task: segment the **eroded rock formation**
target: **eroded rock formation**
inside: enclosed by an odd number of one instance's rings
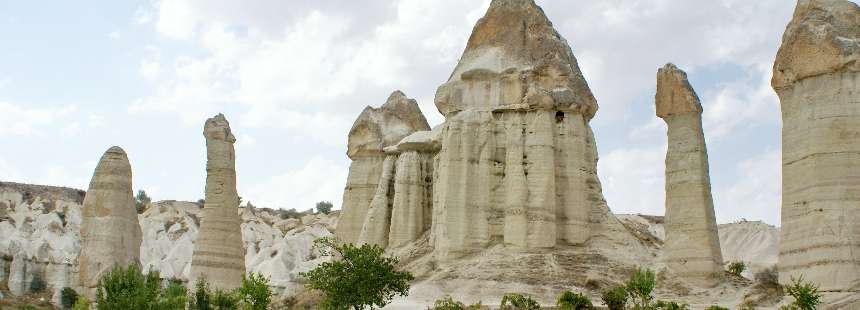
[[[81,229],[80,273],[79,280],[84,294],[91,299],[95,297],[95,291],[102,276],[116,266],[125,267],[132,265],[139,265],[140,249],[142,236],[132,191],[132,170],[126,154],[120,147],[111,147],[102,157],[96,168],[83,202]]]
[[[597,111],[597,104],[565,39],[556,32],[542,10],[531,0],[493,0],[485,16],[476,25],[465,50],[449,81],[438,89],[435,104],[446,119],[441,132],[441,148],[435,173],[432,235],[434,247],[441,258],[485,248],[494,239],[501,239],[508,247],[521,249],[554,247],[557,243],[581,244],[589,238],[589,218],[594,207],[605,207],[596,172],[596,152],[592,133],[588,123]]]
[[[708,157],[702,125],[702,107],[699,99],[689,82],[685,73],[672,64],[668,64],[657,73],[656,114],[665,121],[668,127],[668,149],[666,157],[666,172],[665,187],[666,191],[665,240],[663,259],[668,268],[685,280],[701,286],[713,286],[718,284],[723,272],[723,264],[710,184]]]
[[[438,136],[442,127],[438,127],[431,131],[417,132],[405,138],[397,145],[386,152],[398,154],[395,170],[396,174],[393,185],[394,191],[388,245],[394,247],[398,247],[417,239],[424,233],[430,229],[433,203],[432,199],[433,185],[434,158],[440,147]]]
[[[349,134],[347,154],[352,161],[343,198],[342,213],[336,234],[339,239],[345,242],[352,243],[357,242],[362,233],[372,202],[377,195],[385,161],[387,156],[384,151],[385,147],[393,146],[412,133],[419,131],[428,131],[430,128],[416,101],[408,98],[401,91],[395,91],[380,108],[366,107],[355,122]],[[390,210],[378,210],[383,213],[390,213]],[[388,237],[379,236],[379,241]],[[382,229],[369,227],[369,229]],[[386,200],[391,199],[386,195]]]
[[[200,278],[205,278],[213,287],[228,290],[240,286],[245,272],[245,253],[242,240],[241,221],[238,212],[239,200],[236,187],[235,154],[234,145],[236,140],[231,131],[229,123],[221,113],[207,120],[204,127],[207,149],[207,176],[205,192],[205,203],[198,236],[194,244],[191,267],[190,283],[195,283]]]
[[[821,291],[860,291],[860,185],[860,99],[860,10],[856,4],[845,0],[799,0],[792,20],[787,27],[774,66],[772,85],[781,100],[783,127],[782,133],[783,171],[782,224],[779,261],[780,281],[786,283],[793,277],[801,276],[820,285]]]

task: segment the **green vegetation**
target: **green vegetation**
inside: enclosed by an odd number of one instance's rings
[[[71,309],[74,310],[90,310],[90,302],[84,297],[79,297]]]
[[[384,249],[376,245],[370,245],[366,244],[359,247],[352,244],[339,244],[334,238],[322,238],[315,241],[314,249],[319,251],[324,255],[333,255],[336,259],[332,261],[323,263],[313,270],[300,274],[308,280],[307,287],[321,291],[325,296],[322,302],[323,309],[352,309],[359,310],[374,307],[382,307],[389,303],[396,295],[406,296],[410,286],[409,282],[414,279],[411,273],[396,270],[398,259],[391,257],[383,257]]]
[[[813,283],[804,281],[802,276],[796,279],[794,278],[791,279],[792,283],[786,286],[785,289],[788,295],[792,296],[796,300],[791,304],[780,308],[780,310],[815,310],[820,303],[821,294],[820,294],[818,286],[814,285]]]
[[[135,203],[138,214],[143,213],[147,205],[151,203],[151,197],[148,196],[144,190],[139,190],[135,198]]]
[[[713,305],[709,307],[704,310],[730,310],[730,309],[723,307],[715,305]]]
[[[317,203],[316,204],[316,210],[318,213],[329,214],[331,211],[333,207],[332,203],[328,201],[322,201]]]
[[[251,273],[250,276],[243,277],[242,285],[238,290],[238,295],[241,299],[247,310],[265,310],[271,302],[272,292],[268,285],[269,279],[260,274],[255,273]]]
[[[33,293],[38,293],[43,292],[46,288],[46,284],[41,273],[35,273],[31,282],[29,287],[29,291]]]
[[[656,285],[656,276],[653,271],[646,269],[639,269],[633,274],[626,287],[627,291],[634,303],[634,309],[649,309],[653,298],[651,295]]]
[[[70,288],[66,287],[61,290],[61,305],[63,309],[71,309],[77,302],[79,298],[77,292]]]
[[[561,294],[558,300],[557,305],[558,310],[588,310],[595,309],[590,299],[586,296],[580,293],[574,293],[570,291],[566,291]]]
[[[529,297],[519,294],[505,294],[501,301],[500,309],[525,310],[540,310],[540,304],[534,300]]]
[[[727,271],[731,274],[740,277],[743,272],[747,269],[747,267],[745,263],[741,261],[735,261],[737,262],[732,262],[728,264]]]
[[[644,308],[646,309],[669,310],[690,310],[689,305],[685,304],[679,304],[675,302],[659,301],[658,300],[652,308]]]
[[[302,216],[302,213],[298,212],[296,209],[292,208],[293,209],[289,209],[281,210],[279,211],[281,219],[287,219],[291,218],[298,219]]]
[[[117,267],[102,277],[99,282],[97,291],[96,300],[98,310],[125,309],[148,309],[151,303],[155,303],[159,294],[160,288],[160,280],[157,272],[150,272],[148,275],[144,276],[136,265],[132,265],[126,268]]]
[[[602,300],[609,310],[622,310],[626,309],[627,302],[628,298],[628,293],[626,287],[622,286],[619,286],[607,291],[602,294]]]
[[[455,300],[449,296],[444,297],[446,298],[440,299],[435,301],[433,306],[428,308],[427,310],[479,310],[484,309],[482,304],[479,302],[475,304],[467,306],[463,303]]]

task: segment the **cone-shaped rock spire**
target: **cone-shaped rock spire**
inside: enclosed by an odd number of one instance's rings
[[[80,268],[80,283],[85,295],[89,298],[94,298],[98,283],[102,276],[116,266],[124,267],[141,264],[139,260],[142,235],[132,190],[132,170],[125,151],[119,147],[114,146],[107,150],[101,158],[96,168],[84,200],[82,210]]]

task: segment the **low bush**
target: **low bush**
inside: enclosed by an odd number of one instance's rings
[[[741,261],[736,261],[728,264],[727,269],[728,272],[733,275],[736,276],[740,277],[743,272],[747,269],[747,267],[745,263]]]
[[[76,291],[68,287],[66,287],[61,290],[61,305],[63,309],[71,309],[76,304],[79,297]]]
[[[500,309],[509,310],[507,309],[516,310],[540,310],[540,304],[534,300],[529,297],[519,294],[505,294],[502,299]]]
[[[653,308],[655,309],[664,310],[690,310],[689,305],[685,304],[678,304],[677,302],[669,301],[657,301],[654,306]],[[649,308],[645,308],[643,309],[647,309]]]
[[[713,305],[708,307],[704,310],[730,310],[730,309],[723,307],[715,305]]]
[[[46,288],[46,284],[44,280],[42,275],[39,273],[35,273],[34,275],[33,273],[33,278],[30,283],[29,290],[30,292],[34,293],[38,293],[43,292]]]
[[[627,305],[628,295],[627,289],[623,286],[619,286],[607,291],[602,294],[602,300],[609,310],[625,310]]]
[[[271,302],[272,292],[268,285],[269,279],[260,274],[251,272],[249,276],[243,277],[242,285],[238,290],[238,294],[247,310],[265,310]]]
[[[433,306],[428,308],[428,310],[465,310],[466,306],[461,302],[455,300],[449,296],[444,297],[446,298],[440,299],[435,301]]]
[[[656,285],[656,276],[653,271],[646,269],[639,269],[633,274],[626,287],[628,293],[633,301],[635,306],[639,307],[639,309],[649,309],[653,297],[651,295]]]
[[[792,284],[785,286],[786,293],[794,298],[795,300],[792,304],[782,307],[781,310],[815,310],[820,303],[821,294],[820,294],[818,286],[810,282],[804,281],[802,275],[800,278],[791,278]]]
[[[570,291],[566,291],[561,294],[558,300],[557,305],[558,310],[590,310],[594,308],[590,298],[580,293],[574,293]]]

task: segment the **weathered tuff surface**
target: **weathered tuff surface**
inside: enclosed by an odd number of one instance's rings
[[[860,8],[854,3],[843,0],[799,0],[792,20],[788,25],[774,65],[773,87],[780,97],[783,123],[782,138],[783,161],[782,220],[779,266],[781,282],[786,283],[793,277],[801,276],[818,284],[825,291],[860,291],[860,216],[860,114],[860,61]]]
[[[342,215],[336,236],[341,240],[352,243],[357,242],[365,223],[371,203],[375,196],[380,183],[379,181],[383,171],[383,163],[386,157],[383,149],[395,145],[410,134],[420,131],[429,131],[430,127],[414,99],[407,98],[401,91],[394,91],[380,108],[366,107],[354,123],[348,138],[348,149],[347,154],[352,161],[343,198]]]
[[[668,148],[665,162],[666,168],[665,187],[666,191],[665,226],[666,241],[663,250],[663,259],[669,269],[683,279],[697,285],[708,287],[717,285],[722,277],[723,264],[711,190],[707,150],[702,125],[702,107],[699,99],[689,82],[685,73],[672,64],[668,64],[658,71],[657,78],[656,106],[657,116],[663,119],[668,127]]]
[[[227,290],[239,287],[245,273],[244,252],[242,247],[241,220],[237,213],[239,202],[236,186],[235,155],[234,144],[236,140],[231,131],[229,124],[224,115],[220,114],[207,120],[204,127],[207,149],[207,175],[205,193],[205,205],[198,238],[194,244],[192,259],[190,280],[194,282],[201,277],[206,279],[213,287]]]
[[[139,265],[141,234],[132,187],[132,170],[126,154],[120,147],[111,147],[102,157],[95,170],[83,203],[81,229],[81,250],[79,259],[80,269],[80,284],[84,294],[93,301],[98,283],[102,276],[117,266],[124,267],[131,265]]]
[[[446,118],[441,135],[441,149],[437,159],[431,240],[439,257],[454,257],[485,249],[497,239],[513,249],[550,248],[560,243],[583,244],[589,237],[590,216],[593,210],[608,214],[596,173],[597,152],[589,122],[597,110],[597,104],[582,75],[567,41],[558,34],[541,9],[531,0],[495,0],[475,27],[464,52],[449,81],[437,90],[435,105]]]

